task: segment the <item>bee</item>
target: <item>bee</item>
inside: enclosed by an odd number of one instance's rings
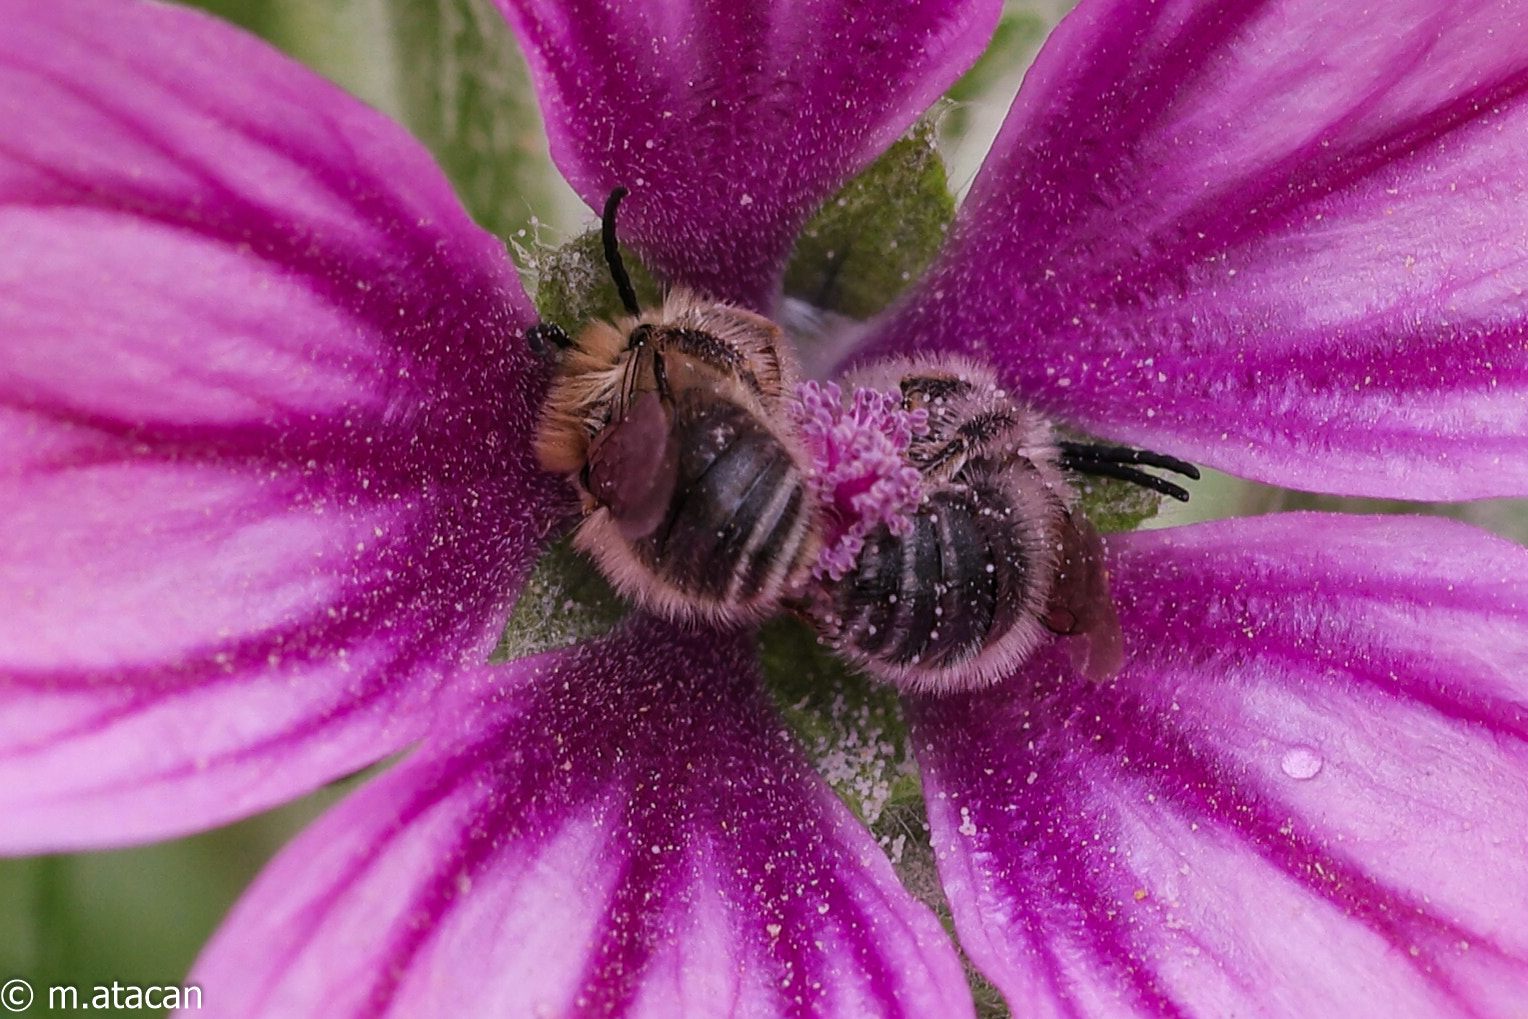
[[[584,516],[573,545],[590,556],[622,596],[667,618],[725,625],[757,621],[775,612],[783,596],[806,576],[818,552],[815,508],[804,486],[803,452],[783,414],[799,371],[781,328],[752,312],[677,287],[656,310],[642,311],[622,262],[615,235],[615,212],[626,190],[618,187],[606,203],[602,224],[604,254],[628,317],[591,323],[574,339],[545,323],[526,335],[535,349],[563,348],[538,427],[536,449],[543,468],[566,476],[582,499]]]
[[[922,499],[904,533],[882,523],[868,534],[853,567],[840,577],[822,576],[802,602],[803,612],[827,645],[870,675],[910,691],[943,692],[979,688],[1010,675],[1054,634],[1072,635],[1072,663],[1086,676],[1106,679],[1123,664],[1123,640],[1109,591],[1101,538],[1078,509],[1072,474],[1092,474],[1123,479],[1182,500],[1189,496],[1180,486],[1140,470],[1137,465],[1155,466],[1197,478],[1196,468],[1176,458],[1127,448],[1060,441],[1047,418],[1002,390],[992,369],[961,357],[894,359],[851,374],[845,386],[901,394],[904,409],[927,413],[927,431],[914,437],[905,456],[922,478]]]

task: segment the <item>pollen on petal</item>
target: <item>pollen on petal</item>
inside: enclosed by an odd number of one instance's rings
[[[913,514],[922,500],[921,477],[906,456],[912,437],[928,432],[926,411],[906,411],[898,395],[867,388],[855,388],[847,401],[837,384],[808,381],[797,386],[791,412],[811,463],[806,486],[823,508],[826,530],[824,545],[813,574],[839,580],[854,567],[867,535],[882,524],[894,534],[907,534]]]

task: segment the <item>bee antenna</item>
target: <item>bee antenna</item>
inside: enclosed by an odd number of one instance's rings
[[[616,187],[607,198],[602,217],[602,234],[603,248],[608,267],[624,308],[630,315],[638,316],[641,310],[620,254],[616,233],[616,213],[621,200],[630,193],[626,187]]]

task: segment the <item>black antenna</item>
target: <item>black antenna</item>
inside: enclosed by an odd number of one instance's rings
[[[622,260],[616,235],[616,212],[620,201],[630,193],[626,187],[616,187],[607,198],[602,217],[602,237],[604,254],[613,280],[625,310],[632,316],[639,316],[641,311],[637,298]]]
[[[1171,471],[1194,480],[1200,479],[1200,472],[1194,465],[1172,456],[1127,447],[1097,445],[1062,441],[1058,446],[1062,454],[1058,462],[1062,468],[1078,473],[1112,478],[1132,483],[1185,503],[1189,498],[1188,491],[1178,485],[1140,470],[1131,465],[1140,464]]]

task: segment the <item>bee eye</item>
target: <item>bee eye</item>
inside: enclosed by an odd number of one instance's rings
[[[652,325],[644,323],[637,326],[628,337],[627,350],[635,350],[649,343],[654,330]]]

